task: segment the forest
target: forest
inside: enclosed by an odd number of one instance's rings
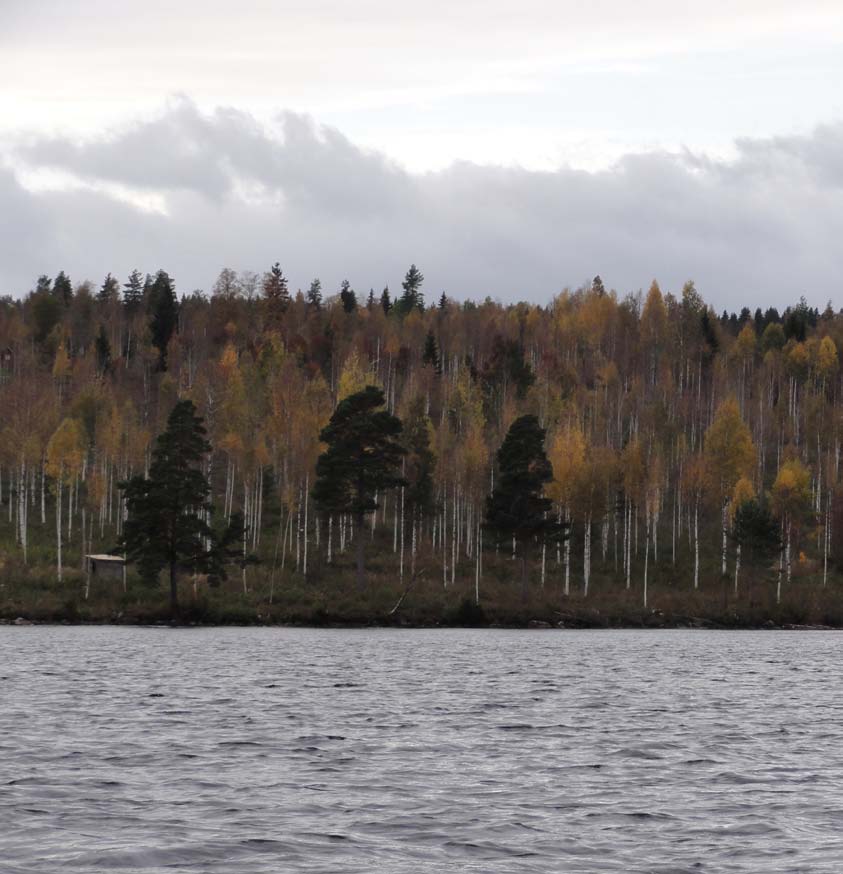
[[[166,271],[74,284],[68,275],[42,276],[25,295],[0,299],[0,619],[152,621],[168,615],[168,595],[155,563],[131,561],[122,581],[91,581],[86,554],[126,554],[133,526],[132,499],[153,480],[172,413],[188,400],[201,430],[194,466],[208,488],[180,512],[198,520],[191,535],[198,544],[224,543],[227,572],[186,552],[170,564],[184,618],[212,622],[378,622],[536,625],[843,623],[843,485],[840,481],[840,361],[843,313],[813,308],[803,299],[787,308],[716,314],[689,280],[681,289],[620,295],[595,280],[557,294],[548,304],[455,301],[442,292],[425,301],[424,275],[412,264],[397,290],[356,291],[347,280],[332,294],[317,280],[294,292],[277,262],[262,274],[223,269],[210,292],[179,293]],[[368,449],[354,455],[352,409],[363,397],[380,430],[387,467],[374,474]],[[370,475],[367,494],[350,496],[350,484]]]

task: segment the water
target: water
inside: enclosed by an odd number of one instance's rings
[[[0,872],[40,872],[437,872],[838,872],[843,869],[843,637],[833,632],[566,632],[219,629],[198,630],[24,627],[0,629]]]

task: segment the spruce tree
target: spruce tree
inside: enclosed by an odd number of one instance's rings
[[[437,374],[440,372],[440,362],[438,348],[433,333],[429,330],[426,336],[422,359],[423,366],[431,366]]]
[[[99,303],[106,304],[118,300],[119,296],[119,281],[109,272],[104,281],[97,294],[97,299]]]
[[[493,493],[487,498],[485,522],[486,529],[492,532],[498,543],[516,541],[521,562],[522,597],[527,596],[529,550],[534,541],[543,542],[549,539],[558,539],[562,528],[551,513],[552,501],[543,494],[544,485],[552,481],[553,469],[544,449],[545,432],[534,415],[524,415],[513,422],[497,454],[498,476]]]
[[[306,300],[308,309],[313,309],[317,311],[321,310],[322,305],[321,282],[318,278],[314,278],[311,283],[306,296]]]
[[[353,289],[351,289],[349,281],[346,279],[342,282],[339,296],[342,303],[343,308],[346,313],[353,313],[357,308],[357,302],[356,295]]]
[[[140,310],[143,302],[144,285],[141,274],[136,268],[130,274],[127,281],[123,284],[123,303],[127,313],[131,317]]]
[[[400,315],[408,315],[415,307],[421,311],[424,311],[424,299],[421,286],[425,278],[415,264],[411,264],[402,283],[403,292],[395,306]]]
[[[750,597],[752,597],[752,585],[754,578],[751,571],[759,565],[768,565],[779,552],[781,545],[779,533],[779,526],[766,507],[755,498],[743,502],[736,509],[733,521],[732,538],[741,551],[740,559],[750,570]]]
[[[104,375],[108,373],[111,368],[112,357],[111,354],[111,346],[104,325],[100,325],[99,329],[95,342],[95,346],[97,361],[97,368],[100,374]]]
[[[267,318],[267,325],[271,328],[278,328],[282,322],[284,313],[288,310],[291,300],[288,288],[288,281],[284,275],[277,261],[264,276],[262,287],[265,302]]]
[[[206,521],[211,509],[208,500],[210,486],[202,470],[203,457],[211,450],[203,423],[191,401],[184,400],[176,403],[168,419],[166,430],[157,438],[147,478],[136,476],[120,485],[125,494],[127,514],[120,546],[129,560],[137,563],[142,577],[153,584],[162,569],[168,568],[171,610],[174,616],[178,613],[177,577],[179,569],[207,570],[210,559],[206,545],[214,535]]]
[[[447,308],[448,299],[444,291],[443,291],[440,298],[438,306],[440,311],[445,311]]]
[[[391,300],[388,286],[385,286],[381,294],[380,301],[384,313],[388,315],[393,305]]]
[[[367,535],[364,529],[365,516],[379,508],[374,495],[405,484],[400,474],[401,459],[407,453],[399,440],[403,428],[400,420],[382,408],[385,402],[384,393],[380,388],[370,385],[340,402],[327,425],[320,433],[320,439],[327,447],[317,460],[316,481],[311,493],[318,511],[324,515],[344,513],[352,515],[355,522],[357,585],[362,590],[365,586],[364,548]]]
[[[52,294],[66,306],[69,306],[73,298],[73,290],[71,281],[64,271],[60,271],[53,284]]]
[[[167,368],[167,349],[170,339],[177,328],[178,316],[178,305],[172,281],[165,271],[159,269],[151,286],[148,299],[151,312],[150,329],[152,337],[152,343],[159,351],[158,369],[164,372]]]
[[[409,519],[414,524],[431,515],[435,509],[433,475],[435,464],[435,458],[430,446],[431,421],[425,412],[425,398],[418,396],[411,402],[402,433],[402,442],[407,452],[405,467],[405,476],[408,483],[405,494]]]

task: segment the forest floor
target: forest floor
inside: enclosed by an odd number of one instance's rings
[[[572,572],[569,596],[564,594],[563,569],[550,562],[544,587],[540,586],[539,566],[533,567],[526,599],[522,595],[516,564],[504,559],[489,560],[477,595],[472,561],[460,568],[454,582],[444,585],[441,567],[419,560],[415,579],[408,572],[400,582],[391,554],[381,560],[373,555],[368,566],[366,590],[358,591],[348,555],[321,573],[310,573],[307,579],[286,569],[273,574],[266,566],[248,568],[245,589],[239,570],[218,588],[184,574],[179,584],[179,625],[262,625],[427,627],[448,626],[526,628],[746,628],[843,627],[843,576],[834,573],[825,587],[815,568],[796,568],[792,583],[783,582],[781,603],[776,604],[776,570],[743,572],[736,597],[733,578],[721,578],[717,565],[702,568],[699,590],[692,589],[690,567],[650,563],[646,608],[643,599],[643,569],[634,564],[629,590],[620,574],[596,561],[587,598],[582,593],[582,579]],[[62,583],[57,582],[55,569],[47,565],[24,566],[0,557],[0,622],[147,624],[172,621],[166,586],[147,587],[130,571],[125,592],[121,580],[92,580],[87,598],[85,574],[75,568],[66,569]]]

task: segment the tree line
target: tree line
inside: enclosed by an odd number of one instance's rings
[[[168,566],[172,585],[181,567],[213,585],[236,560],[245,589],[249,576],[322,578],[353,551],[359,582],[366,552],[385,557],[403,581],[423,566],[446,586],[471,585],[478,600],[486,561],[516,560],[521,587],[553,585],[588,597],[594,566],[624,589],[637,589],[645,605],[655,568],[675,585],[700,590],[728,579],[737,595],[743,578],[769,582],[778,599],[795,580],[826,587],[843,562],[843,499],[840,486],[839,354],[843,314],[810,308],[804,299],[780,314],[775,309],[717,316],[691,283],[665,294],[654,280],[648,292],[621,296],[596,279],[546,304],[453,301],[443,292],[427,305],[422,272],[412,264],[398,291],[357,293],[347,280],[330,296],[317,278],[294,294],[277,262],[262,275],[222,270],[211,292],[179,295],[165,270],[74,285],[65,273],[40,277],[29,294],[0,301],[0,495],[5,536],[16,545],[13,567],[31,564],[30,537],[39,538],[38,563],[49,529],[57,577],[62,579],[68,543],[81,555],[97,548],[120,548],[134,556],[149,579]],[[193,519],[182,550],[136,549],[169,497],[150,493],[169,462],[165,442],[179,432],[176,411],[195,442],[179,456],[192,490],[169,508],[174,526]]]

